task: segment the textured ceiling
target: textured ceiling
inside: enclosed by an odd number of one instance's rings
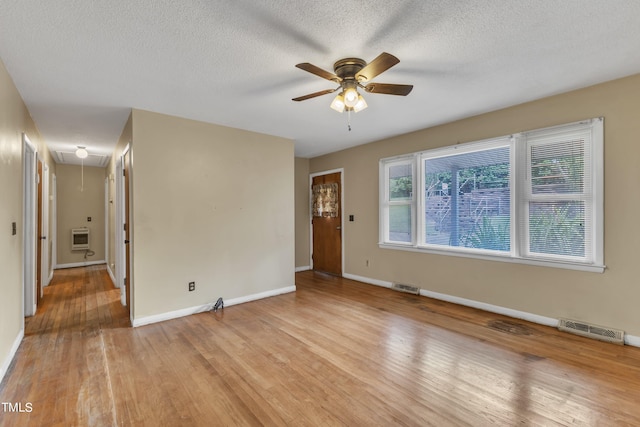
[[[51,151],[71,152],[80,144],[96,155],[110,155],[132,107],[295,139],[297,156],[310,157],[640,72],[640,0],[552,0],[520,1],[476,0],[410,1],[388,0],[349,1],[149,0],[39,0],[1,0],[0,5],[0,55]],[[402,62],[376,78],[376,82],[414,84],[414,91],[407,97],[365,93],[369,108],[351,116],[352,131],[347,131],[347,113],[339,114],[329,108],[332,94],[297,103],[290,98],[336,86],[293,66],[306,61],[330,71],[336,59],[355,56],[370,61],[383,51],[395,54]]]

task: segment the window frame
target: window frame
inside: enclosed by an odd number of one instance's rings
[[[415,246],[416,238],[417,219],[415,213],[415,208],[417,200],[415,189],[416,179],[415,154],[410,155],[399,156],[389,159],[385,162],[380,162],[379,176],[383,177],[380,181],[380,195],[381,193],[380,212],[381,216],[379,234],[381,241],[389,244],[405,246]],[[390,240],[389,235],[389,207],[394,206],[405,206],[410,205],[411,219],[411,238],[409,242]],[[389,171],[393,166],[410,165],[412,173],[412,191],[411,198],[407,200],[390,200],[389,181],[390,175]]]
[[[606,267],[603,262],[604,231],[604,207],[603,203],[604,173],[603,155],[604,119],[600,117],[553,127],[543,128],[511,135],[432,149],[414,153],[380,159],[379,232],[379,248],[427,253],[560,268],[602,273]],[[509,145],[510,149],[509,185],[510,189],[510,250],[502,252],[492,250],[431,244],[426,243],[425,226],[425,160],[434,158],[485,150]],[[585,256],[591,255],[588,259],[580,260],[567,256],[529,252],[528,204],[531,199],[526,197],[527,185],[522,172],[530,175],[529,155],[531,142],[573,132],[589,132],[590,140],[584,146],[590,150],[589,158],[585,155],[585,167],[590,173],[584,176],[584,186],[590,188],[590,211],[590,230],[585,236]],[[411,207],[411,242],[389,241],[389,224],[388,175],[389,167],[412,162],[413,184]]]

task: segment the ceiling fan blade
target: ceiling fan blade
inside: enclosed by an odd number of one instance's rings
[[[370,83],[364,87],[365,91],[369,93],[375,93],[395,95],[405,96],[409,94],[413,89],[413,85],[388,84],[380,83]]]
[[[292,99],[294,101],[301,101],[320,96],[334,92],[339,88],[335,88],[337,89],[329,89],[313,93]]]
[[[308,63],[301,63],[296,65],[296,67],[303,70],[316,75],[322,78],[339,83],[341,79],[336,75],[320,68],[312,64]]]
[[[367,81],[371,80],[383,72],[400,62],[398,58],[388,53],[384,52],[369,63],[356,74],[356,79],[359,80]]]

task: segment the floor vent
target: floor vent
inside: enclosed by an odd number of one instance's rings
[[[391,288],[394,290],[407,293],[418,295],[420,294],[420,290],[418,287],[410,285],[395,283],[393,283]]]
[[[624,344],[624,331],[593,325],[582,322],[566,319],[560,319],[558,326],[559,330],[572,333],[586,337],[592,338],[617,344]]]

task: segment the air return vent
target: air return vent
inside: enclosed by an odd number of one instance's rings
[[[391,288],[397,291],[419,295],[420,291],[418,287],[410,285],[405,284],[393,283]]]
[[[560,319],[558,326],[559,330],[576,334],[582,336],[618,344],[624,344],[624,331],[603,327],[567,319]]]

